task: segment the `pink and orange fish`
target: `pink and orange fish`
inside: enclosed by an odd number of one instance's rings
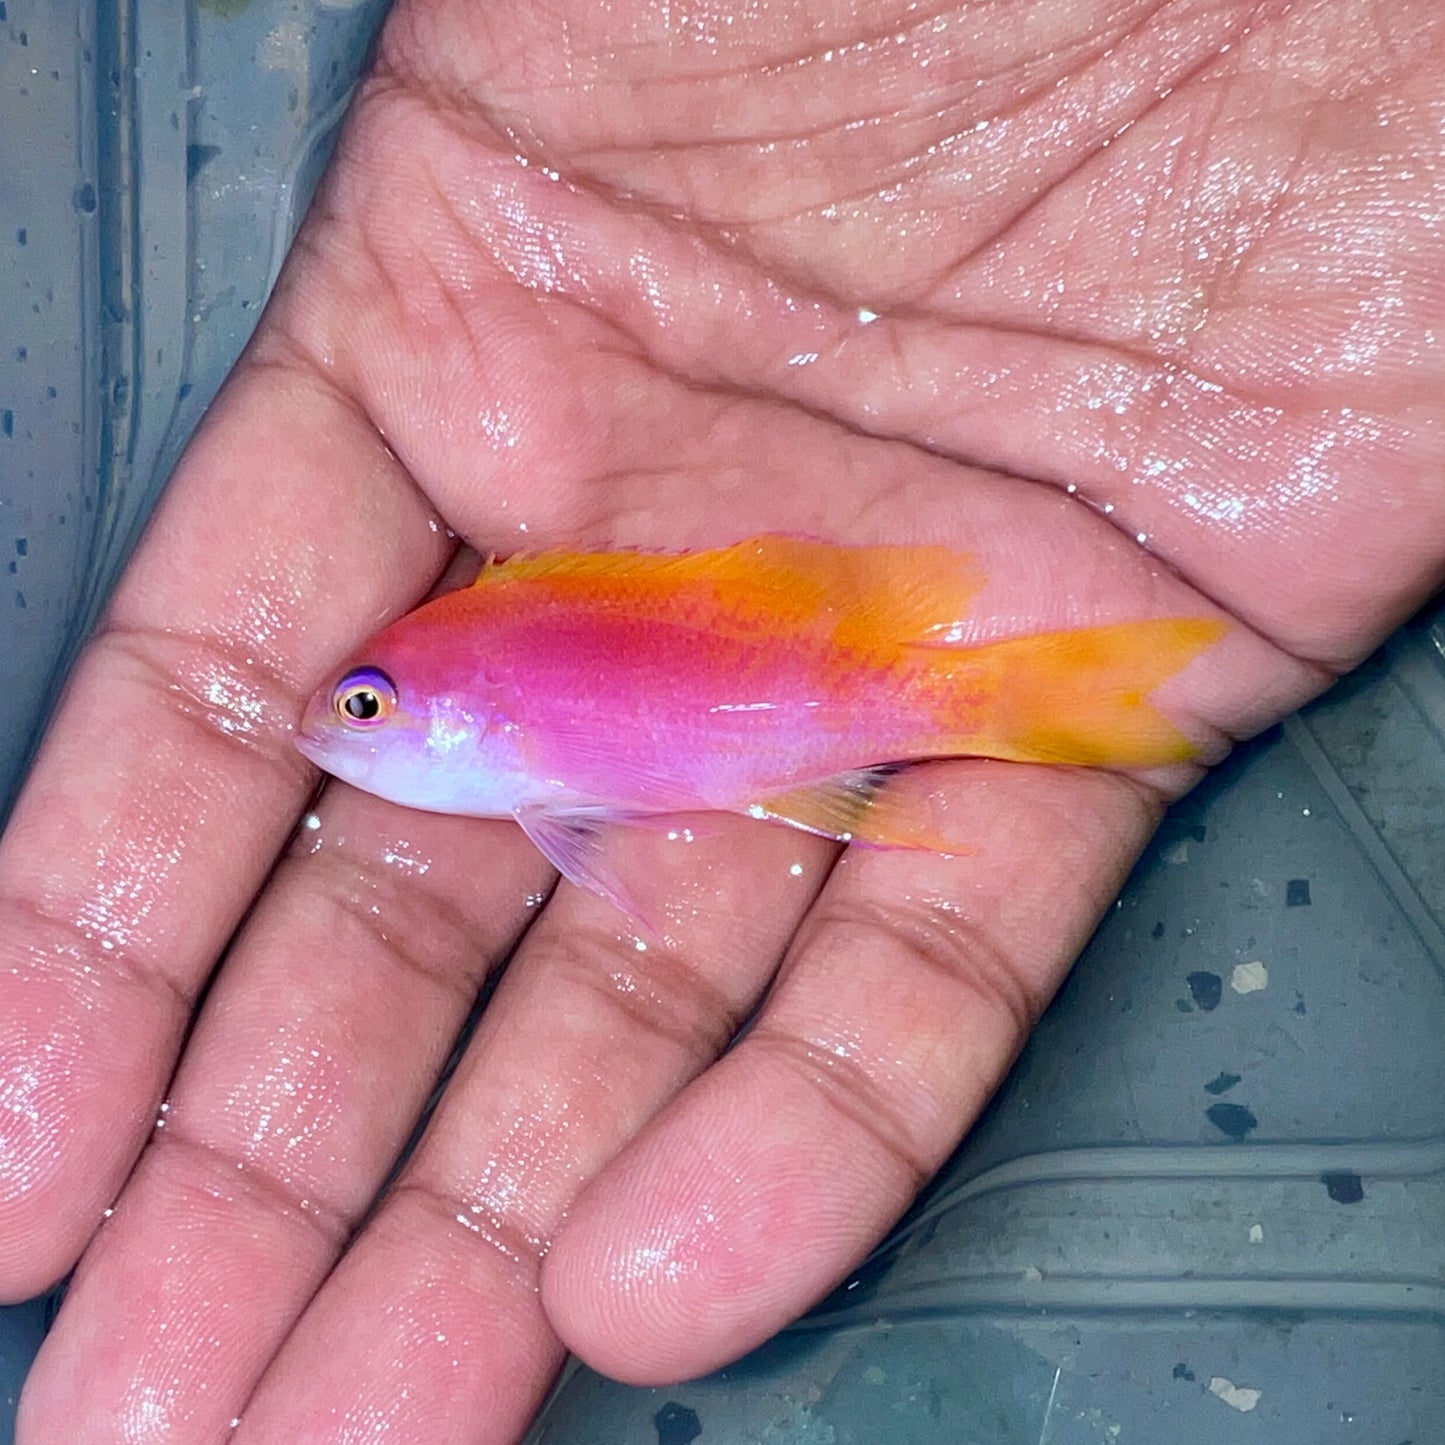
[[[1220,621],[1185,617],[1128,622],[969,644],[959,640],[981,579],[969,557],[938,546],[840,546],[780,536],[760,536],[723,549],[675,555],[552,552],[485,565],[473,585],[430,602],[376,635],[308,704],[296,745],[319,766],[362,789],[408,806],[445,813],[514,818],[562,875],[629,907],[595,848],[599,826],[671,813],[713,809],[771,819],[833,838],[879,845],[948,847],[911,827],[878,791],[879,765],[967,755],[1040,763],[1143,768],[1186,761],[1195,750],[1148,696],[1224,633]]]

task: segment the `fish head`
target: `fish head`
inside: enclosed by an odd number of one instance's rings
[[[362,790],[403,805],[431,811],[478,816],[506,816],[529,801],[534,786],[522,762],[520,735],[507,709],[506,686],[466,648],[458,650],[416,613],[376,636],[317,689],[307,705],[294,741],[299,751],[320,768]]]

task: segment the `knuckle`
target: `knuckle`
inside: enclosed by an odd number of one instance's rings
[[[842,1056],[795,1033],[772,1029],[761,1023],[749,1036],[748,1047],[760,1048],[819,1093],[827,1108],[840,1122],[867,1137],[907,1177],[914,1192],[930,1178],[938,1164],[931,1149],[919,1136],[897,1103],[893,1084],[876,1079],[860,1062]]]
[[[552,935],[547,944],[552,966],[568,984],[587,990],[620,1020],[630,1035],[661,1039],[695,1064],[716,1057],[727,1045],[741,1022],[738,1009],[689,953],[669,948],[650,949],[646,955],[639,954],[602,929],[570,928]]]
[[[245,1200],[262,1216],[292,1224],[297,1223],[320,1240],[331,1254],[339,1251],[349,1235],[352,1212],[310,1191],[301,1194],[279,1171],[251,1152],[241,1152],[184,1128],[182,1113],[167,1114],[164,1127],[154,1130],[149,1152],[154,1166],[172,1190],[205,1202]]]
[[[110,625],[92,643],[96,656],[113,664],[136,685],[158,698],[169,715],[192,725],[209,740],[259,756],[269,767],[300,779],[310,776],[308,766],[290,744],[298,701],[295,685],[264,659],[216,636],[163,631],[148,627]]]

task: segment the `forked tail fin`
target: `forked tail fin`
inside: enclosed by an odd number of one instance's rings
[[[1202,618],[1172,618],[1120,623],[1016,638],[957,653],[938,648],[932,667],[937,680],[938,721],[947,741],[941,751],[1027,762],[1143,768],[1188,761],[1197,751],[1175,724],[1149,701],[1150,694],[1225,633],[1225,623]],[[949,708],[949,691],[959,698],[955,709]]]

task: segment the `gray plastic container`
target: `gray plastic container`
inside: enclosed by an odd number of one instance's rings
[[[537,1445],[791,1441],[804,1445],[1261,1445],[1441,1445],[1445,1440],[1445,870],[1445,620],[1408,627],[1357,677],[1232,760],[1171,815],[983,1122],[893,1239],[810,1318],[728,1371],[662,1392],[621,1387],[574,1367],[535,1426]],[[337,0],[4,0],[0,12],[0,514],[1,608],[10,620],[0,664],[0,799],[7,797],[75,647],[92,621],[174,459],[251,330],[320,169],[385,4]],[[0,1311],[0,1445],[10,1437],[14,1395],[44,1328],[45,1302]]]

